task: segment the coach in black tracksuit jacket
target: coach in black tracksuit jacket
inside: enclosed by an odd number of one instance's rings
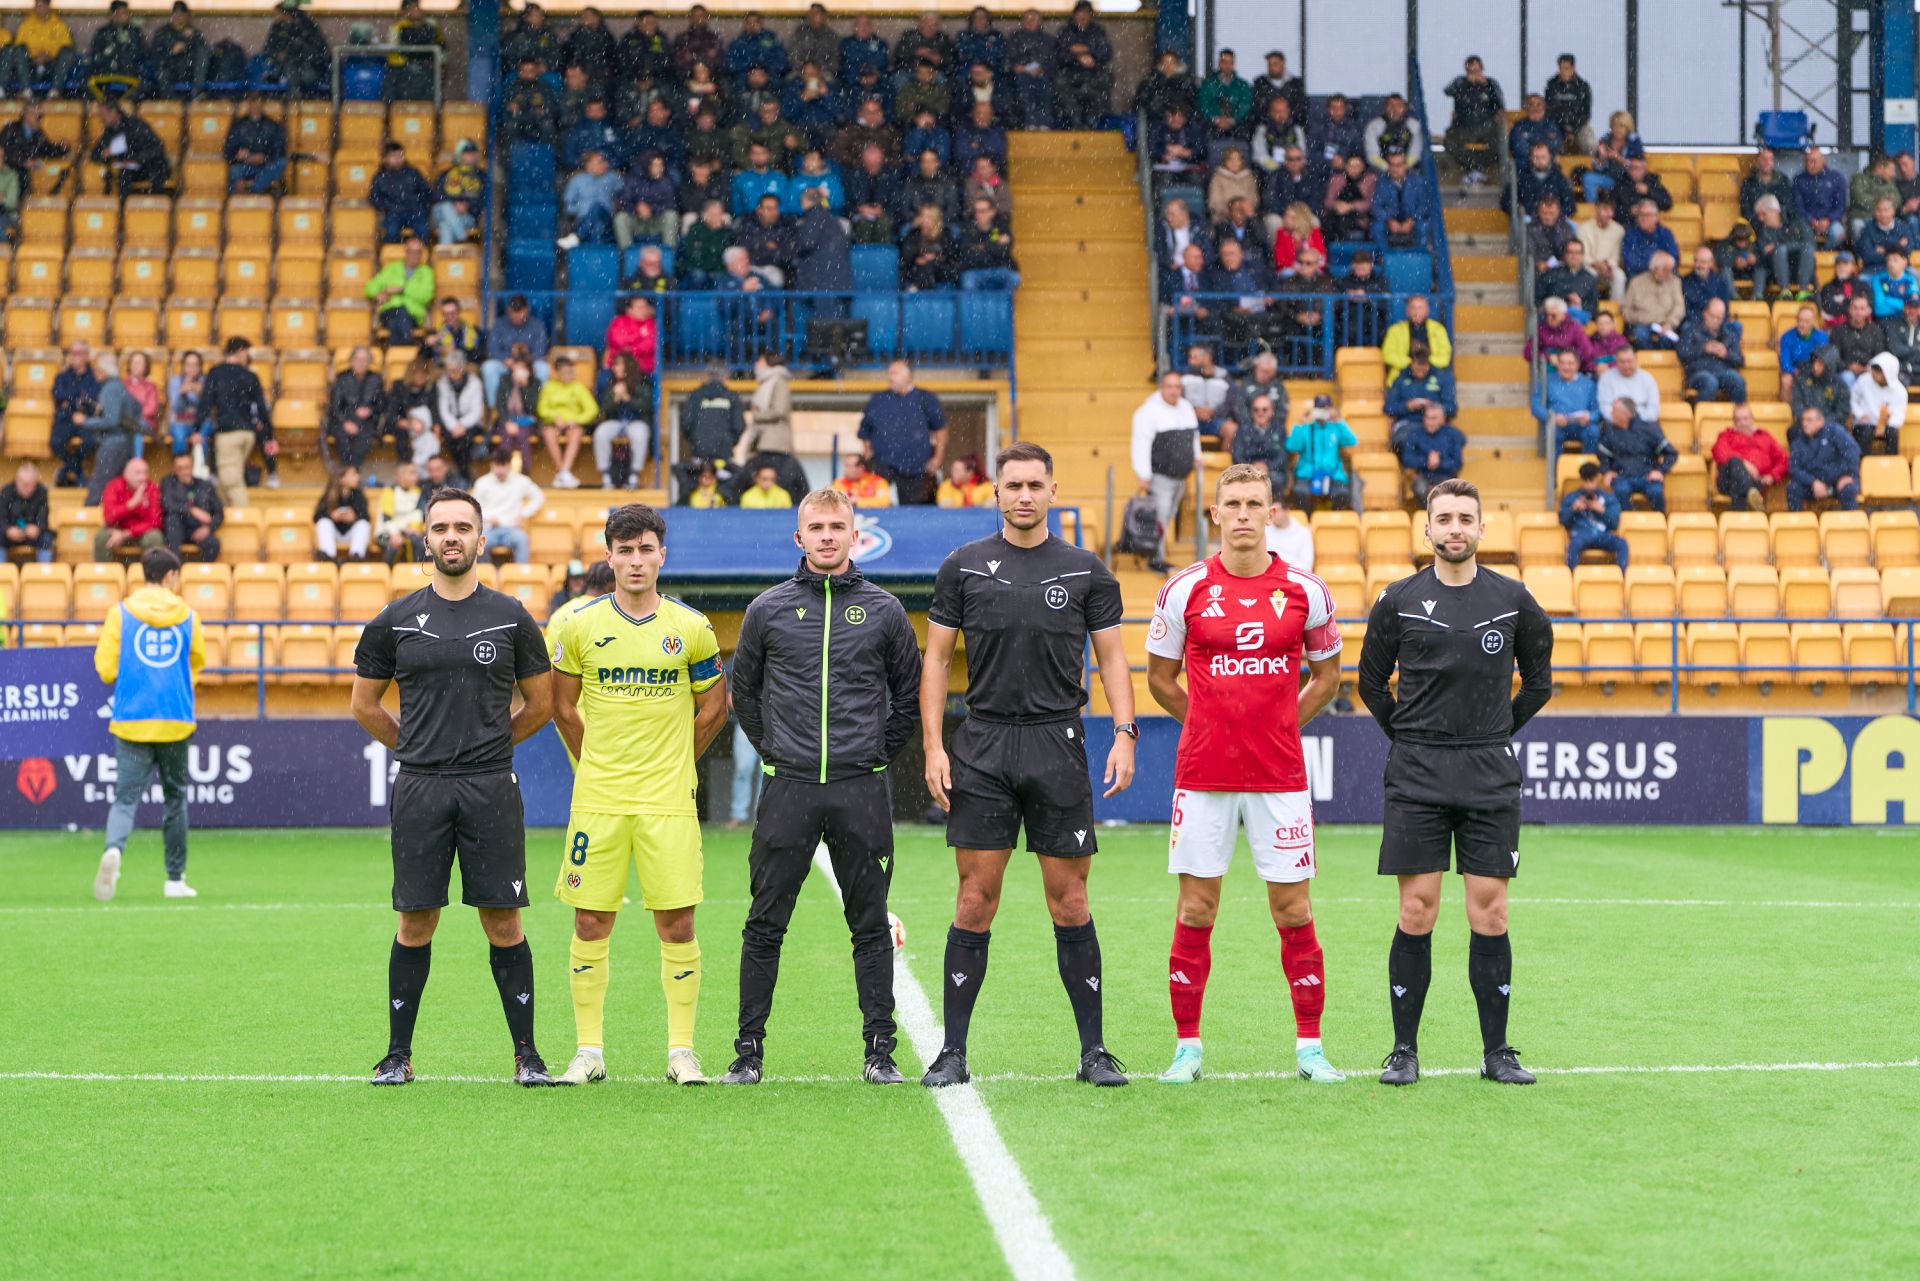
[[[730,689],[738,722],[764,761],[765,782],[750,854],[752,905],[742,934],[738,1055],[757,1064],[777,977],[782,941],[816,847],[824,839],[844,898],[868,1060],[890,1059],[894,1043],[891,941],[886,902],[894,863],[890,791],[885,769],[917,730],[920,660],[915,633],[898,598],[865,579],[849,560],[850,540],[822,558],[838,572],[824,572],[810,553],[790,580],[761,594],[747,609],[730,669]],[[800,511],[803,524],[812,508],[809,498]]]

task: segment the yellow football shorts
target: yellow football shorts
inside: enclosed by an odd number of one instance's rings
[[[703,852],[697,817],[674,815],[615,815],[574,812],[570,816],[555,897],[570,906],[591,911],[619,912],[626,893],[630,866],[638,872],[641,903],[646,910],[661,911],[693,906],[703,900]]]

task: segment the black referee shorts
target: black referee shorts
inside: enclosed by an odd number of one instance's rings
[[[452,867],[459,862],[465,905],[483,908],[527,908],[523,803],[515,772],[510,770],[478,775],[433,775],[402,772],[395,777],[390,798],[391,843],[393,866],[392,906],[396,912],[420,912],[446,907]]]
[[[1378,870],[1381,875],[1407,875],[1447,871],[1451,860],[1461,875],[1510,878],[1518,874],[1521,770],[1517,757],[1501,746],[1451,748],[1396,742],[1391,747],[1384,776],[1383,831]]]
[[[1026,724],[999,723],[968,716],[956,731],[951,750],[952,777],[946,842],[956,849],[986,850],[1011,849],[1024,825],[1028,852],[1058,857],[1082,857],[1098,851],[1082,722],[1077,716],[1063,721]]]

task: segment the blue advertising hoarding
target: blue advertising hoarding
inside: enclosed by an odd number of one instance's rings
[[[668,523],[666,581],[757,581],[782,579],[791,575],[800,555],[794,541],[795,515],[791,510],[736,510],[710,511],[676,507],[663,513]],[[931,580],[948,554],[959,546],[994,533],[1001,523],[994,508],[951,509],[911,507],[861,510],[857,514],[854,559],[866,576],[879,581]],[[1051,517],[1054,533],[1060,532],[1058,512]]]

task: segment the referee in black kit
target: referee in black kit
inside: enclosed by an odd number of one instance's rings
[[[412,1080],[411,1036],[429,971],[431,940],[447,897],[452,866],[459,859],[464,903],[475,907],[490,944],[491,967],[514,1046],[516,1084],[543,1087],[553,1083],[534,1043],[534,968],[519,916],[527,904],[522,800],[513,764],[513,746],[545,725],[551,714],[550,662],[541,630],[518,600],[481,585],[474,571],[484,554],[481,508],[468,492],[441,488],[428,499],[425,536],[434,571],[429,585],[388,605],[364,630],[356,648],[351,709],[360,726],[395,754],[400,766],[391,791],[392,904],[400,919],[389,962],[389,1049],[371,1077],[374,1085],[403,1085]],[[398,682],[401,712],[397,722],[381,703],[389,684]],[[516,686],[523,700],[518,712],[511,707]]]
[[[1518,873],[1522,772],[1509,740],[1545,705],[1551,694],[1552,627],[1547,616],[1523,585],[1475,563],[1484,528],[1478,489],[1463,479],[1448,479],[1429,490],[1426,533],[1437,554],[1433,565],[1384,589],[1371,613],[1357,672],[1361,697],[1392,742],[1384,777],[1384,811],[1379,873],[1399,878],[1399,922],[1388,958],[1395,1045],[1384,1064],[1382,1084],[1409,1085],[1418,1080],[1417,1036],[1431,971],[1431,935],[1450,854],[1463,880],[1471,935],[1468,970],[1483,1036],[1482,1077],[1505,1085],[1534,1083],[1505,1039],[1512,968],[1507,928],[1507,880]],[[1398,700],[1388,688],[1396,663],[1399,668]],[[1523,682],[1517,697],[1511,693],[1516,664]]]
[[[1089,698],[1082,684],[1083,654],[1090,636],[1116,733],[1104,773],[1109,798],[1131,785],[1138,728],[1133,719],[1132,681],[1121,637],[1122,597],[1116,580],[1097,555],[1050,536],[1046,518],[1056,495],[1050,454],[1024,441],[1002,450],[996,459],[996,498],[1003,521],[1002,531],[953,551],[937,574],[920,693],[927,784],[948,815],[947,840],[955,849],[960,884],[943,967],[944,1046],[924,1075],[922,1085],[939,1088],[969,1081],[966,1046],[971,1014],[985,975],[990,934],[1013,844],[1024,824],[1029,852],[1037,854],[1055,935],[1058,970],[1072,1006],[1081,1044],[1078,1079],[1102,1086],[1125,1086],[1128,1078],[1103,1043],[1101,955],[1085,892],[1090,858],[1098,848],[1081,713]],[[967,718],[955,733],[951,762],[941,737],[951,662],[959,634],[965,634],[968,662]]]
[[[799,504],[795,540],[804,556],[793,578],[757,596],[746,611],[729,673],[734,711],[748,739],[761,756],[766,777],[749,857],[752,901],[743,931],[737,1056],[720,1084],[758,1084],[763,1071],[763,1040],[777,980],[782,942],[816,848],[824,840],[845,902],[865,1044],[864,1080],[896,1085],[892,944],[887,902],[894,862],[888,766],[918,724],[919,652],[913,628],[899,599],[865,579],[852,561],[856,515],[847,495],[830,487],[809,493]]]

